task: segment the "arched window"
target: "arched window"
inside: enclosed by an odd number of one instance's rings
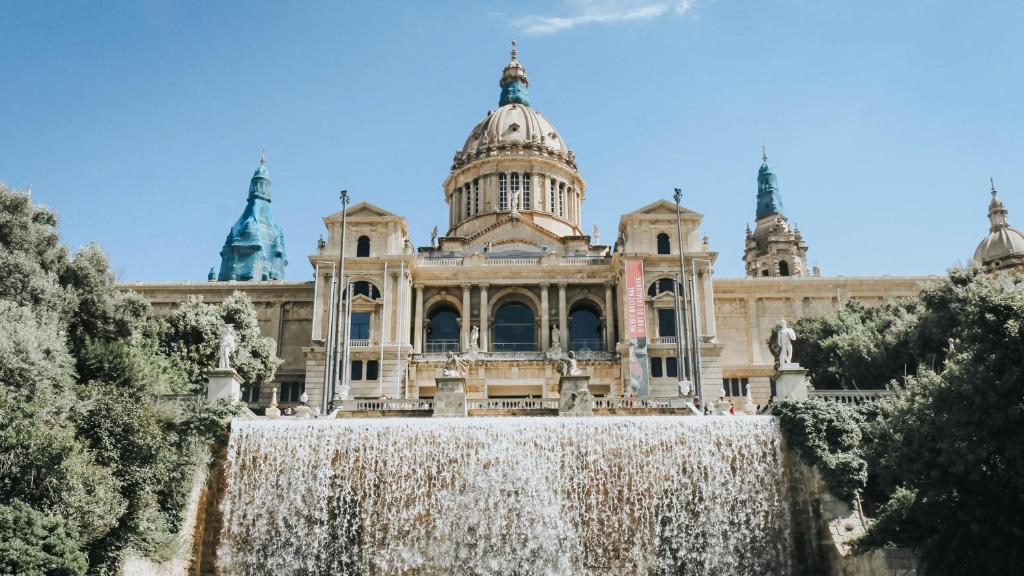
[[[569,317],[569,349],[576,351],[599,351],[603,349],[600,318],[596,308],[588,303],[573,305]]]
[[[493,346],[495,351],[536,351],[536,329],[533,310],[524,304],[512,302],[504,305],[495,313]]]
[[[353,296],[357,296],[361,295],[376,300],[380,298],[381,294],[378,288],[369,282],[365,281],[358,281],[353,283]],[[343,294],[343,298],[347,296],[347,289]]]
[[[652,283],[649,287],[648,292],[648,296],[652,297],[652,298],[663,292],[674,292],[674,283],[678,288],[678,283],[674,282],[674,280],[670,278],[661,278]],[[681,290],[679,294],[682,294]]]
[[[425,329],[426,351],[431,352],[460,351],[460,337],[459,314],[451,304],[440,304],[432,309],[428,316],[428,321]]]
[[[370,257],[370,239],[367,235],[362,235],[357,240],[356,257]]]
[[[532,210],[531,191],[531,174],[525,172],[522,176],[522,209],[527,210]]]
[[[506,174],[504,173],[499,173],[499,210],[504,211],[508,209],[507,185]]]
[[[779,272],[780,276],[789,276],[790,274],[789,263],[783,260],[779,262]]]
[[[657,236],[657,254],[670,254],[671,252],[670,238],[668,234],[664,233],[659,233]]]

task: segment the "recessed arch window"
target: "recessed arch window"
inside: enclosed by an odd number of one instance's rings
[[[353,296],[365,296],[374,300],[380,299],[381,295],[380,290],[373,284],[367,281],[358,281],[353,283]],[[347,289],[343,294],[343,298],[347,296]]]
[[[673,292],[675,287],[681,288],[677,282],[670,278],[661,278],[651,283],[649,287],[648,292],[648,296],[652,297],[652,298],[663,292]],[[681,290],[679,294],[682,294]]]
[[[779,272],[780,276],[790,276],[790,268],[788,262],[783,260],[778,263],[779,268]]]
[[[527,210],[532,209],[531,194],[531,174],[525,172],[522,176],[522,209]]]
[[[494,334],[493,345],[495,351],[536,351],[536,328],[533,310],[527,305],[517,302],[511,302],[501,306],[495,315],[494,324]]]
[[[597,309],[593,304],[585,302],[573,305],[569,315],[569,349],[577,351],[598,351],[603,349],[600,315]]]
[[[370,256],[370,248],[371,242],[369,236],[365,235],[360,235],[357,240],[356,256],[361,258]]]
[[[555,213],[556,197],[556,182],[554,178],[549,178],[549,199],[547,208],[549,213]]]
[[[671,247],[670,238],[668,234],[664,233],[659,233],[656,238],[657,248],[657,254],[671,254]]]
[[[464,213],[463,218],[468,218],[472,213],[472,195],[470,191],[470,185],[467,183],[465,187],[464,199],[465,201],[465,209]]]
[[[450,304],[444,303],[433,307],[428,315],[428,322],[425,328],[426,352],[443,352],[460,350],[459,340],[460,336],[459,315],[455,308]]]

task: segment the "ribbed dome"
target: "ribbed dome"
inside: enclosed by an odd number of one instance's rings
[[[453,170],[493,150],[505,149],[511,147],[521,147],[527,155],[544,156],[555,156],[575,168],[575,155],[568,147],[552,124],[540,113],[532,108],[516,103],[502,106],[490,113],[474,127],[461,150],[456,153],[453,165]]]
[[[989,207],[990,233],[977,247],[973,259],[986,268],[1000,268],[1010,264],[1014,264],[1019,260],[1024,259],[1024,234],[1009,225],[1008,218],[1008,211],[997,196],[997,192],[993,182],[991,191],[992,197]]]

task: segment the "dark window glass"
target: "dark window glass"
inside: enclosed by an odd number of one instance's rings
[[[374,381],[378,379],[379,367],[379,360],[370,360],[366,362],[366,380]]]
[[[665,360],[665,373],[667,377],[678,378],[678,363],[676,357],[666,357]]]
[[[730,379],[731,389],[731,395],[735,397],[741,396],[740,391],[740,384],[739,379],[735,378]]]
[[[770,396],[774,398],[777,394],[776,382],[774,379],[770,379]]]
[[[353,283],[353,296],[365,296],[375,300],[380,298],[381,295],[379,289],[374,285],[366,281],[358,281]]]
[[[370,313],[366,312],[353,312],[351,315],[351,329],[350,338],[354,340],[365,340],[370,338]]]
[[[590,350],[595,351],[603,349],[600,319],[596,312],[589,306],[580,306],[571,312],[569,318],[569,344],[571,350],[580,351]]]
[[[655,378],[659,378],[663,376],[663,370],[662,359],[659,357],[650,357],[651,376]]]
[[[370,257],[370,238],[364,234],[357,239],[357,244],[356,257]]]
[[[351,365],[350,380],[354,381],[363,380],[363,361],[352,361]]]
[[[455,309],[448,305],[442,305],[434,308],[431,312],[426,330],[426,352],[443,352],[460,350],[459,342],[460,336],[459,317]]]
[[[255,403],[259,402],[260,396],[260,386],[257,384],[253,384],[245,387],[243,391],[242,400],[248,403]]]
[[[663,337],[672,337],[676,336],[675,309],[659,308],[657,311],[659,335]]]
[[[789,264],[785,261],[779,261],[779,270],[780,276],[790,276]]]
[[[657,254],[671,254],[670,240],[669,235],[665,233],[661,233],[657,235]]]
[[[299,402],[301,395],[304,391],[304,382],[282,382],[279,391],[279,402],[284,402],[288,403],[295,402]]]
[[[749,386],[749,382],[748,378],[742,378],[740,379],[741,385],[741,393],[744,397],[745,396],[747,395]]]
[[[510,303],[501,307],[495,316],[494,339],[494,351],[534,351],[536,347],[535,326],[533,311],[527,306],[519,303]]]

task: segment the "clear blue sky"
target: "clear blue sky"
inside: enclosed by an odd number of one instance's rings
[[[613,239],[619,215],[684,188],[687,206],[705,214],[704,229],[719,254],[718,276],[740,276],[744,225],[753,220],[761,142],[766,142],[790,219],[798,223],[825,275],[930,274],[967,260],[987,230],[988,177],[993,176],[1014,222],[1024,226],[1024,4],[1018,0],[938,1],[761,0],[485,2],[25,1],[0,0],[0,180],[20,189],[33,184],[33,197],[58,211],[64,236],[75,248],[95,239],[107,251],[123,280],[204,280],[244,202],[261,147],[267,147],[276,220],[285,228],[291,281],[311,278],[307,257],[323,229],[321,217],[338,209],[338,189],[407,217],[416,244],[426,244],[432,227],[447,225],[441,186],[454,153],[475,123],[499,100],[498,79],[514,37],[529,75],[531,103],[553,121],[573,149],[588,185],[583,227],[599,224],[604,240]]]

